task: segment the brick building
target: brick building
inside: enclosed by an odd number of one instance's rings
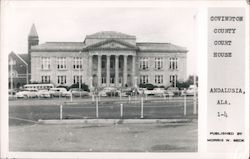
[[[30,30],[28,37],[28,53],[18,54],[20,53],[11,52],[8,57],[9,65],[9,88],[14,88],[12,89],[19,88],[28,83],[30,83],[29,82],[31,78],[31,73],[30,66],[31,68],[30,57],[30,50],[32,45],[38,45],[39,41],[37,32],[36,31],[35,25],[33,24]]]
[[[30,47],[31,67],[31,82],[49,82],[55,85],[61,85],[70,86],[71,84],[80,82],[88,85],[92,88],[97,87],[114,86],[118,87],[127,86],[135,86],[141,83],[149,83],[160,86],[166,86],[175,85],[177,80],[186,80],[186,57],[188,52],[185,48],[169,43],[159,43],[137,42],[135,36],[113,31],[104,31],[86,36],[84,42],[47,42],[42,44],[38,44],[38,38],[37,34],[33,35],[29,40]]]

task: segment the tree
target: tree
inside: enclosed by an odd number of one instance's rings
[[[57,86],[57,88],[65,88],[68,92],[70,88],[71,87],[61,85]]]
[[[182,89],[187,88],[185,89],[189,88],[190,85],[194,85],[194,76],[191,75],[190,75],[186,81],[177,81],[176,86],[177,88],[181,90]],[[195,76],[196,77],[196,85],[198,88],[198,76]]]
[[[185,81],[182,81],[184,82],[178,81],[176,83],[176,87],[180,90],[184,89],[185,87],[187,89],[190,85],[191,84],[187,81],[189,80]]]
[[[146,84],[139,84],[139,87],[142,88],[147,88],[148,90],[152,90],[158,86],[156,86],[152,84],[148,83]]]
[[[194,84],[194,75],[189,75],[187,82],[191,85],[195,85]],[[196,85],[198,88],[198,76],[195,76],[196,78]]]

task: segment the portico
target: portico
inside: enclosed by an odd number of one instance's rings
[[[113,86],[117,87],[126,86],[134,86],[135,84],[135,74],[136,66],[135,61],[136,56],[134,55],[128,54],[120,55],[100,53],[101,54],[94,55],[90,55],[89,58],[89,66],[90,70],[89,71],[91,79],[92,86],[97,87],[102,87]],[[130,64],[128,67],[128,63]],[[97,67],[93,67],[93,65],[95,66]]]

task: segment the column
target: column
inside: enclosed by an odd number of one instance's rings
[[[92,74],[93,64],[93,55],[89,55],[89,72],[90,84],[90,88],[94,87],[93,86],[93,78]]]
[[[101,57],[103,56],[99,55],[98,56],[98,75],[97,73],[98,81],[98,87],[101,87]]]
[[[117,54],[115,57],[115,86],[118,87],[119,81],[119,57]]]
[[[134,54],[132,57],[132,83],[133,87],[136,87],[135,72],[135,58],[136,58]]]
[[[106,86],[110,86],[110,55],[106,55],[107,60],[106,67],[107,71],[106,69]]]
[[[128,55],[124,55],[124,60],[123,73],[123,85],[125,86],[127,83],[127,59]]]

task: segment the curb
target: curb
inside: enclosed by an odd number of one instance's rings
[[[40,120],[42,119],[38,120],[38,124],[144,124],[161,123],[188,123],[193,121],[193,119],[77,119],[71,120],[73,119],[55,120]]]

